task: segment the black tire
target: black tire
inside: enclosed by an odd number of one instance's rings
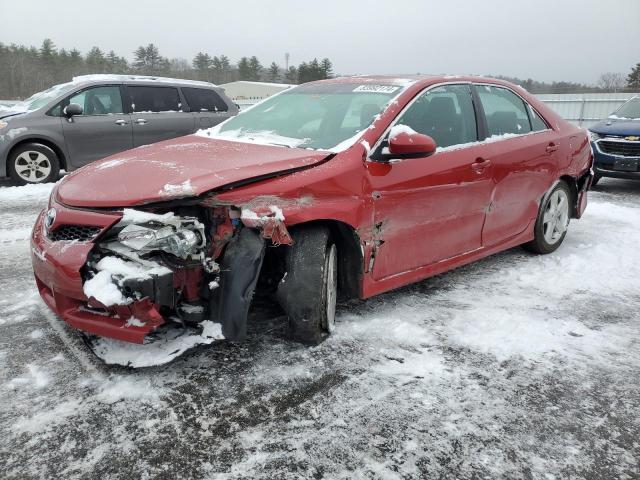
[[[47,183],[57,181],[59,177],[60,166],[60,162],[54,151],[46,145],[34,142],[21,145],[14,149],[10,154],[8,158],[8,173],[13,182],[19,185]],[[28,175],[32,180],[24,178]],[[28,172],[21,175],[19,172]],[[33,164],[29,163],[31,161],[35,162]]]
[[[536,222],[534,229],[534,240],[522,246],[527,250],[539,254],[547,254],[556,250],[562,243],[566,235],[572,210],[573,198],[570,188],[564,181],[560,181],[543,199]],[[563,196],[566,200],[566,225],[563,231],[561,232],[554,229],[553,232],[549,232],[549,224],[545,222],[545,214],[549,214],[553,208],[553,204],[556,200],[555,199]],[[564,218],[559,216],[558,220],[560,225],[564,222]],[[552,241],[549,241],[549,236],[553,236],[554,233],[558,233]]]
[[[592,180],[591,187],[595,187],[598,184],[602,177],[601,176],[596,174],[593,178]]]
[[[289,318],[289,335],[293,340],[310,345],[316,345],[323,341],[333,329],[335,317],[335,301],[337,293],[337,248],[331,237],[330,230],[324,225],[311,225],[291,231],[294,243],[288,250],[285,259],[286,273],[278,288],[277,299]]]

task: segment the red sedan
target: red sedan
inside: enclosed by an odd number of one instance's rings
[[[274,296],[287,314],[292,338],[307,343],[317,343],[334,329],[336,298],[367,297],[412,283],[518,245],[540,254],[557,250],[566,235],[570,219],[582,216],[591,179],[592,154],[586,132],[569,124],[519,86],[483,77],[428,77],[349,77],[305,84],[275,96],[209,130],[125,152],[87,166],[65,177],[52,193],[48,207],[38,218],[32,234],[32,258],[37,284],[46,304],[69,324],[87,333],[138,343],[165,323],[218,327],[226,339],[239,340],[246,335],[247,313],[254,293]]]

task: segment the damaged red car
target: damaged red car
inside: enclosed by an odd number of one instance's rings
[[[137,343],[167,324],[216,326],[220,339],[241,340],[246,336],[248,311],[256,290],[277,300],[288,317],[291,337],[305,343],[316,344],[334,329],[337,298],[365,298],[412,283],[518,245],[543,254],[556,250],[564,239],[571,218],[579,218],[585,209],[592,175],[592,155],[586,131],[574,127],[521,88],[503,81],[474,77],[373,77],[333,79],[305,84],[272,97],[209,130],[124,152],[91,164],[65,177],[53,191],[47,208],[39,215],[32,234],[32,259],[38,288],[46,304],[69,325],[89,334]]]

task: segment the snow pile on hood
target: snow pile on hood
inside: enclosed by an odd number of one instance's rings
[[[89,298],[94,298],[105,306],[120,305],[125,305],[131,303],[133,299],[125,297],[118,287],[122,285],[125,280],[133,278],[148,278],[151,274],[162,275],[171,272],[165,267],[160,266],[154,267],[146,267],[140,264],[123,260],[117,257],[103,257],[94,267],[99,271],[94,277],[86,281],[83,286],[83,292]]]
[[[196,333],[191,330],[180,327],[170,327],[154,333],[155,339],[149,343],[141,344],[133,344],[107,338],[98,338],[92,341],[92,349],[95,354],[106,363],[138,368],[162,365],[171,361],[190,349],[198,345],[210,344],[217,340],[224,340],[221,324],[206,320],[199,324],[202,328],[202,333]]]

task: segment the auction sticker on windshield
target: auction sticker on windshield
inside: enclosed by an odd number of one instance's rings
[[[392,93],[401,88],[396,86],[382,85],[360,85],[353,90],[353,92],[379,93]]]

